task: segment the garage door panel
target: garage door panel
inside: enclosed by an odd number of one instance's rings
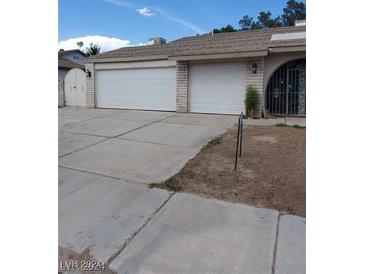
[[[244,110],[245,75],[245,66],[241,63],[234,63],[232,64],[221,64],[201,65],[191,66],[189,72],[189,97],[190,111],[193,112],[212,113],[233,114],[238,114]]]
[[[96,72],[96,101],[97,107],[112,108],[139,109],[156,110],[167,110],[176,111],[176,71],[174,67],[168,67],[166,68],[126,69],[110,70],[100,70]]]

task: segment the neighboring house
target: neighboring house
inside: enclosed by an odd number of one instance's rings
[[[70,69],[75,68],[79,68],[84,69],[85,57],[87,57],[87,55],[83,52],[77,49],[73,50],[68,50],[66,51],[61,49],[58,53],[58,79],[60,80],[64,80],[65,76]]]
[[[66,75],[69,70],[73,68],[77,68],[84,69],[84,66],[79,64],[65,59],[60,59],[59,57],[58,62],[58,80],[64,80]]]
[[[306,82],[305,78],[306,58],[306,30],[305,23],[301,22],[296,26],[250,31],[246,31],[187,37],[166,43],[160,38],[151,38],[155,42],[150,45],[134,47],[127,47],[103,53],[87,58],[85,66],[88,77],[86,94],[88,107],[177,111],[182,112],[233,114],[245,113],[244,98],[246,88],[250,85],[257,89],[261,97],[261,102],[257,116],[266,115],[305,116]]]
[[[60,49],[58,53],[58,58],[65,59],[79,64],[84,65],[85,63],[85,59],[87,56],[84,52],[78,49],[70,50],[64,51],[66,50]]]

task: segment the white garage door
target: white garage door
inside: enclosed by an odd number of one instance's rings
[[[228,64],[200,65],[194,65],[189,68],[189,97],[190,111],[193,112],[209,113],[230,114],[240,114],[244,109],[245,77],[245,66],[241,63],[232,63]]]
[[[97,107],[106,108],[142,109],[147,110],[163,110],[176,111],[176,71],[175,67],[166,67],[164,68],[145,68],[127,69],[105,70],[100,70],[96,72],[96,103]]]

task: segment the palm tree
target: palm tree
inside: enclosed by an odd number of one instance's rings
[[[101,48],[100,46],[96,44],[91,43],[90,42],[89,47],[86,47],[85,52],[87,56],[91,56],[96,55],[100,53]]]

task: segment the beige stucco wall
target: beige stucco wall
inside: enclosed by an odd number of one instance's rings
[[[267,56],[265,57],[264,76],[264,90],[266,90],[266,88],[267,84],[270,79],[271,75],[273,74],[275,70],[285,63],[293,60],[305,58],[307,53],[303,52],[288,52],[286,53],[271,53]]]

